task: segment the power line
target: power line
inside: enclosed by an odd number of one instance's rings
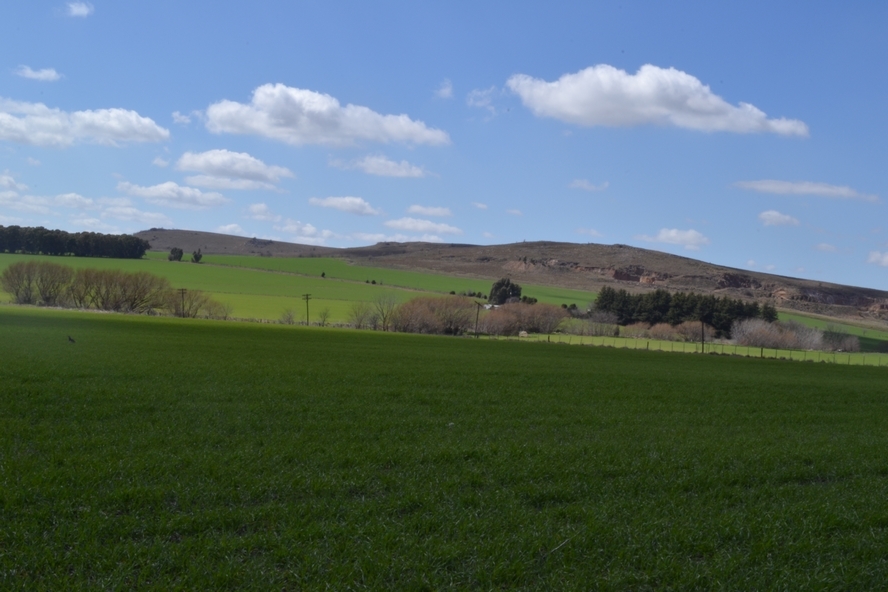
[[[306,326],[309,326],[309,301],[311,298],[311,294],[303,294],[302,297],[305,301],[306,305]]]

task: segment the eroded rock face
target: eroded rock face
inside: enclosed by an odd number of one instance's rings
[[[724,273],[717,283],[717,288],[756,289],[761,288],[761,283],[757,280],[747,275],[735,273]]]

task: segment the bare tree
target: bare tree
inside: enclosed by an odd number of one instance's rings
[[[326,326],[328,320],[330,316],[330,308],[324,308],[318,313],[318,317],[319,325],[322,327]]]
[[[296,320],[296,316],[294,310],[287,308],[283,313],[280,319],[281,324],[291,325],[295,324]]]
[[[378,318],[379,325],[382,331],[387,331],[391,322],[393,314],[397,306],[398,302],[396,296],[390,293],[388,294],[383,294],[377,297],[373,304],[373,311]]]
[[[12,264],[7,267],[0,276],[0,286],[7,292],[13,295],[13,301],[17,304],[34,304],[34,299],[36,268],[36,262],[32,261],[21,261]]]
[[[348,315],[348,321],[355,329],[362,329],[367,326],[372,310],[369,303],[361,301],[352,302]]]
[[[35,283],[41,302],[44,306],[53,306],[59,303],[60,297],[63,297],[65,288],[70,282],[73,275],[73,271],[70,267],[49,262],[39,262],[36,266]]]

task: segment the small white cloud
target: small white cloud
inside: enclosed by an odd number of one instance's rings
[[[760,213],[758,217],[765,226],[779,226],[792,225],[794,226],[799,225],[799,220],[791,216],[779,212],[775,210],[769,210]]]
[[[264,203],[255,203],[248,206],[249,217],[256,220],[279,222],[282,216],[273,214],[268,206]]]
[[[116,186],[119,190],[131,195],[144,198],[148,202],[158,205],[182,209],[205,209],[210,207],[219,206],[231,201],[218,193],[212,192],[204,192],[196,188],[181,186],[174,182],[170,181],[149,187],[135,185],[128,182],[121,182]]]
[[[86,17],[94,12],[94,6],[88,2],[67,2],[67,15],[73,17]]]
[[[794,182],[767,180],[743,181],[735,183],[737,187],[763,193],[786,195],[809,195],[837,199],[855,199],[874,203],[879,201],[879,196],[864,194],[846,186],[839,186],[823,183],[803,181]]]
[[[341,197],[333,197],[319,198],[313,197],[309,199],[309,204],[321,207],[330,208],[349,213],[361,215],[378,215],[380,212],[372,207],[369,203],[362,198],[350,196],[345,196]]]
[[[56,196],[54,201],[58,205],[64,207],[78,209],[87,209],[94,206],[94,200],[82,196],[76,193],[67,193]]]
[[[94,231],[110,233],[118,233],[119,229],[115,226],[107,223],[97,218],[89,217],[70,218],[71,224],[81,228],[85,228]]]
[[[753,260],[751,259],[746,262],[746,266],[750,268],[755,268],[756,266],[756,262]]]
[[[237,224],[232,223],[234,224],[222,225],[216,228],[215,232],[225,234],[241,236],[245,236],[246,235],[243,229]]]
[[[507,85],[535,115],[584,126],[600,126],[623,127],[649,124],[664,125],[709,132],[721,131],[739,133],[769,132],[784,135],[808,136],[808,127],[800,120],[780,119],[769,119],[766,114],[751,104],[744,103],[734,106],[712,92],[710,88],[695,77],[674,68],[665,69],[649,64],[643,66],[633,75],[609,65],[601,64],[570,74],[566,74],[552,83],[523,74],[514,75],[508,79]]]
[[[488,209],[488,205],[480,202],[472,202],[472,205],[477,208],[480,209],[484,210]]]
[[[493,233],[487,232],[486,231],[482,233],[482,236],[486,238],[494,238],[495,236]]]
[[[16,75],[24,78],[41,81],[56,81],[62,77],[55,69],[49,68],[34,70],[28,66],[24,65],[20,65],[15,71]]]
[[[609,182],[606,181],[599,185],[595,185],[585,179],[575,179],[570,183],[569,188],[582,190],[590,192],[598,192],[603,191],[608,188]]]
[[[772,264],[769,264],[765,266],[765,269],[768,271],[772,271],[776,269],[776,265]]]
[[[386,221],[384,224],[389,227],[410,232],[414,232],[440,234],[463,234],[462,230],[453,226],[442,223],[436,223],[429,220],[418,219],[409,217],[405,217],[399,219]]]
[[[871,251],[868,256],[867,263],[873,264],[885,267],[888,267],[888,250],[884,253],[877,251]]]
[[[599,238],[603,236],[600,232],[594,229],[589,229],[579,228],[576,232],[580,234],[584,234],[592,237]]]
[[[26,160],[27,164],[31,166],[39,166],[41,165],[41,161],[35,158],[29,157]]]
[[[643,241],[650,242],[682,246],[690,250],[697,250],[702,246],[710,244],[710,240],[699,232],[693,229],[689,230],[669,229],[664,228],[659,231],[657,235],[652,237],[644,235],[637,236],[636,238]]]
[[[282,84],[265,84],[255,89],[250,103],[246,104],[225,100],[210,105],[206,111],[206,126],[212,132],[257,135],[294,145],[317,144],[338,146],[354,144],[361,141],[392,143],[441,145],[451,143],[448,134],[441,130],[427,127],[423,122],[410,119],[407,115],[381,115],[364,106],[349,104],[343,107],[333,96],[304,89],[289,87]]]
[[[146,212],[131,206],[112,206],[104,209],[101,215],[104,218],[112,218],[125,221],[131,221],[153,226],[172,225],[172,220],[162,213]]]
[[[185,125],[190,124],[191,120],[190,116],[182,114],[178,111],[174,111],[172,114],[173,121],[178,124]]]
[[[277,182],[284,177],[294,177],[293,173],[287,168],[273,165],[268,165],[247,153],[234,152],[223,149],[215,149],[200,153],[185,152],[175,165],[178,170],[197,172],[216,177],[246,179],[271,183]]]
[[[443,99],[449,99],[453,97],[453,87],[451,82],[449,79],[445,79],[438,88],[435,92],[436,96]]]
[[[27,103],[0,98],[0,139],[28,145],[55,147],[67,147],[79,141],[91,141],[99,144],[116,145],[122,142],[157,142],[169,139],[169,131],[159,126],[149,118],[143,117],[134,111],[115,108],[83,111],[67,112],[52,108],[40,103]]]
[[[466,99],[467,105],[471,107],[487,109],[491,115],[496,115],[496,110],[493,104],[493,99],[498,90],[495,85],[487,89],[475,89],[469,92]]]
[[[450,209],[445,207],[436,207],[416,205],[412,205],[408,208],[407,212],[411,214],[416,214],[425,216],[442,217],[447,217],[452,216]]]
[[[245,179],[233,179],[203,175],[185,176],[185,180],[189,185],[218,190],[272,190],[276,189],[275,185],[267,183]]]
[[[0,191],[0,206],[22,212],[44,215],[56,215],[57,213],[50,208],[51,200],[44,197],[27,195],[20,195],[15,191]]]
[[[167,167],[170,163],[169,160],[167,160],[159,156],[158,156],[153,159],[152,164],[159,167],[163,168]]]
[[[273,227],[277,230],[293,235],[296,241],[301,243],[316,244],[323,244],[327,239],[337,236],[332,231],[326,230],[319,230],[311,224],[307,224],[296,220],[287,219],[284,225]]]
[[[388,235],[381,233],[358,233],[351,234],[351,238],[364,242],[370,242],[374,243],[383,242],[424,242],[439,243],[444,242],[442,238],[436,235],[427,234],[419,235],[410,235],[400,234]]]
[[[29,188],[27,185],[17,182],[11,174],[7,171],[0,175],[0,189],[3,189],[17,191],[25,191]]]
[[[521,216],[523,215],[522,211],[521,211],[517,209],[509,209],[505,212],[511,215],[517,216]]]
[[[833,245],[826,243],[820,243],[815,247],[818,251],[825,252],[837,252],[837,248]]]
[[[333,160],[328,163],[332,166],[343,169],[357,169],[369,174],[379,176],[407,178],[420,178],[426,176],[427,173],[420,167],[414,165],[405,160],[398,162],[389,159],[382,155],[369,155],[361,159],[347,163],[339,160]]]

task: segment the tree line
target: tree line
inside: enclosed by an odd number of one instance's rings
[[[214,300],[201,290],[174,290],[166,279],[147,272],[128,272],[116,270],[80,268],[76,270],[67,266],[45,261],[21,261],[9,265],[0,275],[0,288],[12,295],[14,303],[144,314],[168,313],[184,317],[204,317],[224,319],[230,317],[230,308]]]
[[[150,242],[130,235],[115,235],[90,232],[69,233],[62,230],[50,230],[43,227],[22,227],[13,225],[5,227],[0,225],[0,252],[53,255],[58,256],[71,255],[81,257],[100,257],[134,259],[141,258],[150,247]]]
[[[595,310],[614,314],[619,325],[630,325],[636,323],[646,323],[650,325],[665,323],[676,326],[689,321],[701,321],[713,327],[717,337],[731,337],[731,328],[735,321],[751,318],[759,318],[770,323],[777,319],[777,311],[773,306],[766,304],[760,307],[757,303],[723,297],[680,292],[673,294],[661,289],[643,294],[631,294],[624,289],[617,290],[610,287],[603,287],[599,293],[594,306]]]

